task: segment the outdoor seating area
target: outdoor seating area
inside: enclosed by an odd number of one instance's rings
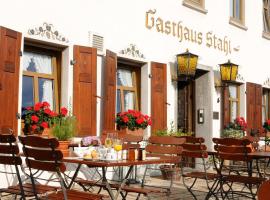
[[[92,146],[81,146],[81,144],[70,144],[69,153],[65,157],[59,147],[59,141],[53,137],[43,137],[39,135],[32,135],[15,137],[10,129],[1,130],[0,139],[0,164],[6,166],[4,169],[12,169],[8,171],[0,171],[8,176],[13,175],[18,180],[8,187],[0,189],[2,199],[72,199],[183,199],[254,199],[265,200],[269,198],[270,187],[269,182],[269,166],[270,152],[260,151],[252,151],[252,141],[246,138],[213,138],[214,150],[209,150],[204,143],[204,138],[189,136],[151,136],[146,140],[139,136],[129,135],[119,136],[115,133],[109,133],[100,141],[92,142]],[[90,177],[82,176],[85,170],[94,174]],[[166,180],[161,175],[161,170],[170,175]],[[94,137],[94,140],[99,140],[99,137]]]

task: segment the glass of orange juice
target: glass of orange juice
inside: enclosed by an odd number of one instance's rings
[[[119,153],[122,149],[122,140],[120,139],[115,139],[114,142],[114,150],[116,151],[117,155],[117,161],[119,158],[118,153],[119,155]]]

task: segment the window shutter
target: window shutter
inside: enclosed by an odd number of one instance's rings
[[[167,127],[167,103],[166,105],[167,99],[167,75],[166,68],[167,68],[166,64],[165,64],[153,62],[151,64],[151,72],[152,76],[151,83],[151,107],[152,127],[152,133],[154,133],[154,131],[159,130],[166,129]]]
[[[18,122],[16,115],[18,112],[19,75],[20,67],[20,60],[21,38],[21,33],[2,27],[0,27],[0,129],[10,128],[13,129],[15,134],[19,131],[17,130]]]
[[[230,122],[230,110],[229,95],[229,89],[230,88],[226,87],[224,88],[223,89],[223,100],[222,98],[223,102],[223,126],[222,128],[226,127]]]
[[[97,50],[94,48],[79,46],[74,46],[74,57],[75,61],[74,70],[74,75],[73,79],[74,83],[73,94],[73,114],[77,117],[78,132],[78,136],[83,136],[96,135],[96,81],[97,55]]]
[[[262,86],[257,84],[252,83],[248,83],[246,84],[246,88],[247,94],[246,92],[247,110],[247,117],[248,131],[249,133],[251,129],[254,129],[259,130],[262,126]]]
[[[112,52],[108,50],[106,52],[106,59],[104,73],[104,94],[103,103],[104,101],[103,108],[104,109],[103,116],[103,132],[115,130],[115,126],[116,98],[116,80],[117,60],[117,55],[113,52]]]

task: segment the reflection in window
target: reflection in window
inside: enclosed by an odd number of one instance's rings
[[[51,108],[54,108],[53,93],[53,81],[48,79],[43,78],[39,78],[39,101],[44,102],[44,101],[48,102],[51,106]]]
[[[134,102],[135,98],[134,100],[135,97],[134,92],[128,91],[124,91],[124,110],[127,111],[129,109],[133,109],[131,110],[135,109],[135,100]]]
[[[229,96],[230,112],[230,121],[233,122],[236,117],[239,116],[239,101],[240,103],[239,96],[239,86],[235,85],[229,85],[228,89],[229,91]]]
[[[243,23],[244,15],[244,0],[230,0],[230,14],[231,18],[236,19],[238,21]]]
[[[34,105],[34,101],[33,84],[33,78],[28,76],[23,76],[22,85],[22,107],[34,106],[32,105]]]
[[[117,113],[121,112],[121,93],[119,89],[117,91],[117,100],[116,98],[117,105],[116,103],[117,107],[116,109]]]

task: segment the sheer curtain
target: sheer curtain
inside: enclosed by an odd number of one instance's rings
[[[117,79],[119,87],[120,86],[124,86],[131,87],[133,86],[132,81],[132,71],[124,69],[118,69],[117,71],[118,79]]]
[[[124,110],[127,111],[129,109],[134,109],[135,107],[134,96],[134,92],[126,91],[124,93]]]
[[[51,106],[51,109],[54,109],[53,92],[53,81],[48,79],[42,79],[44,78],[40,79],[39,80],[39,101],[44,102],[44,101],[48,102]]]
[[[52,74],[52,60],[51,56],[45,55],[29,52],[24,52],[23,66],[23,70],[26,71],[30,71],[39,73]]]

